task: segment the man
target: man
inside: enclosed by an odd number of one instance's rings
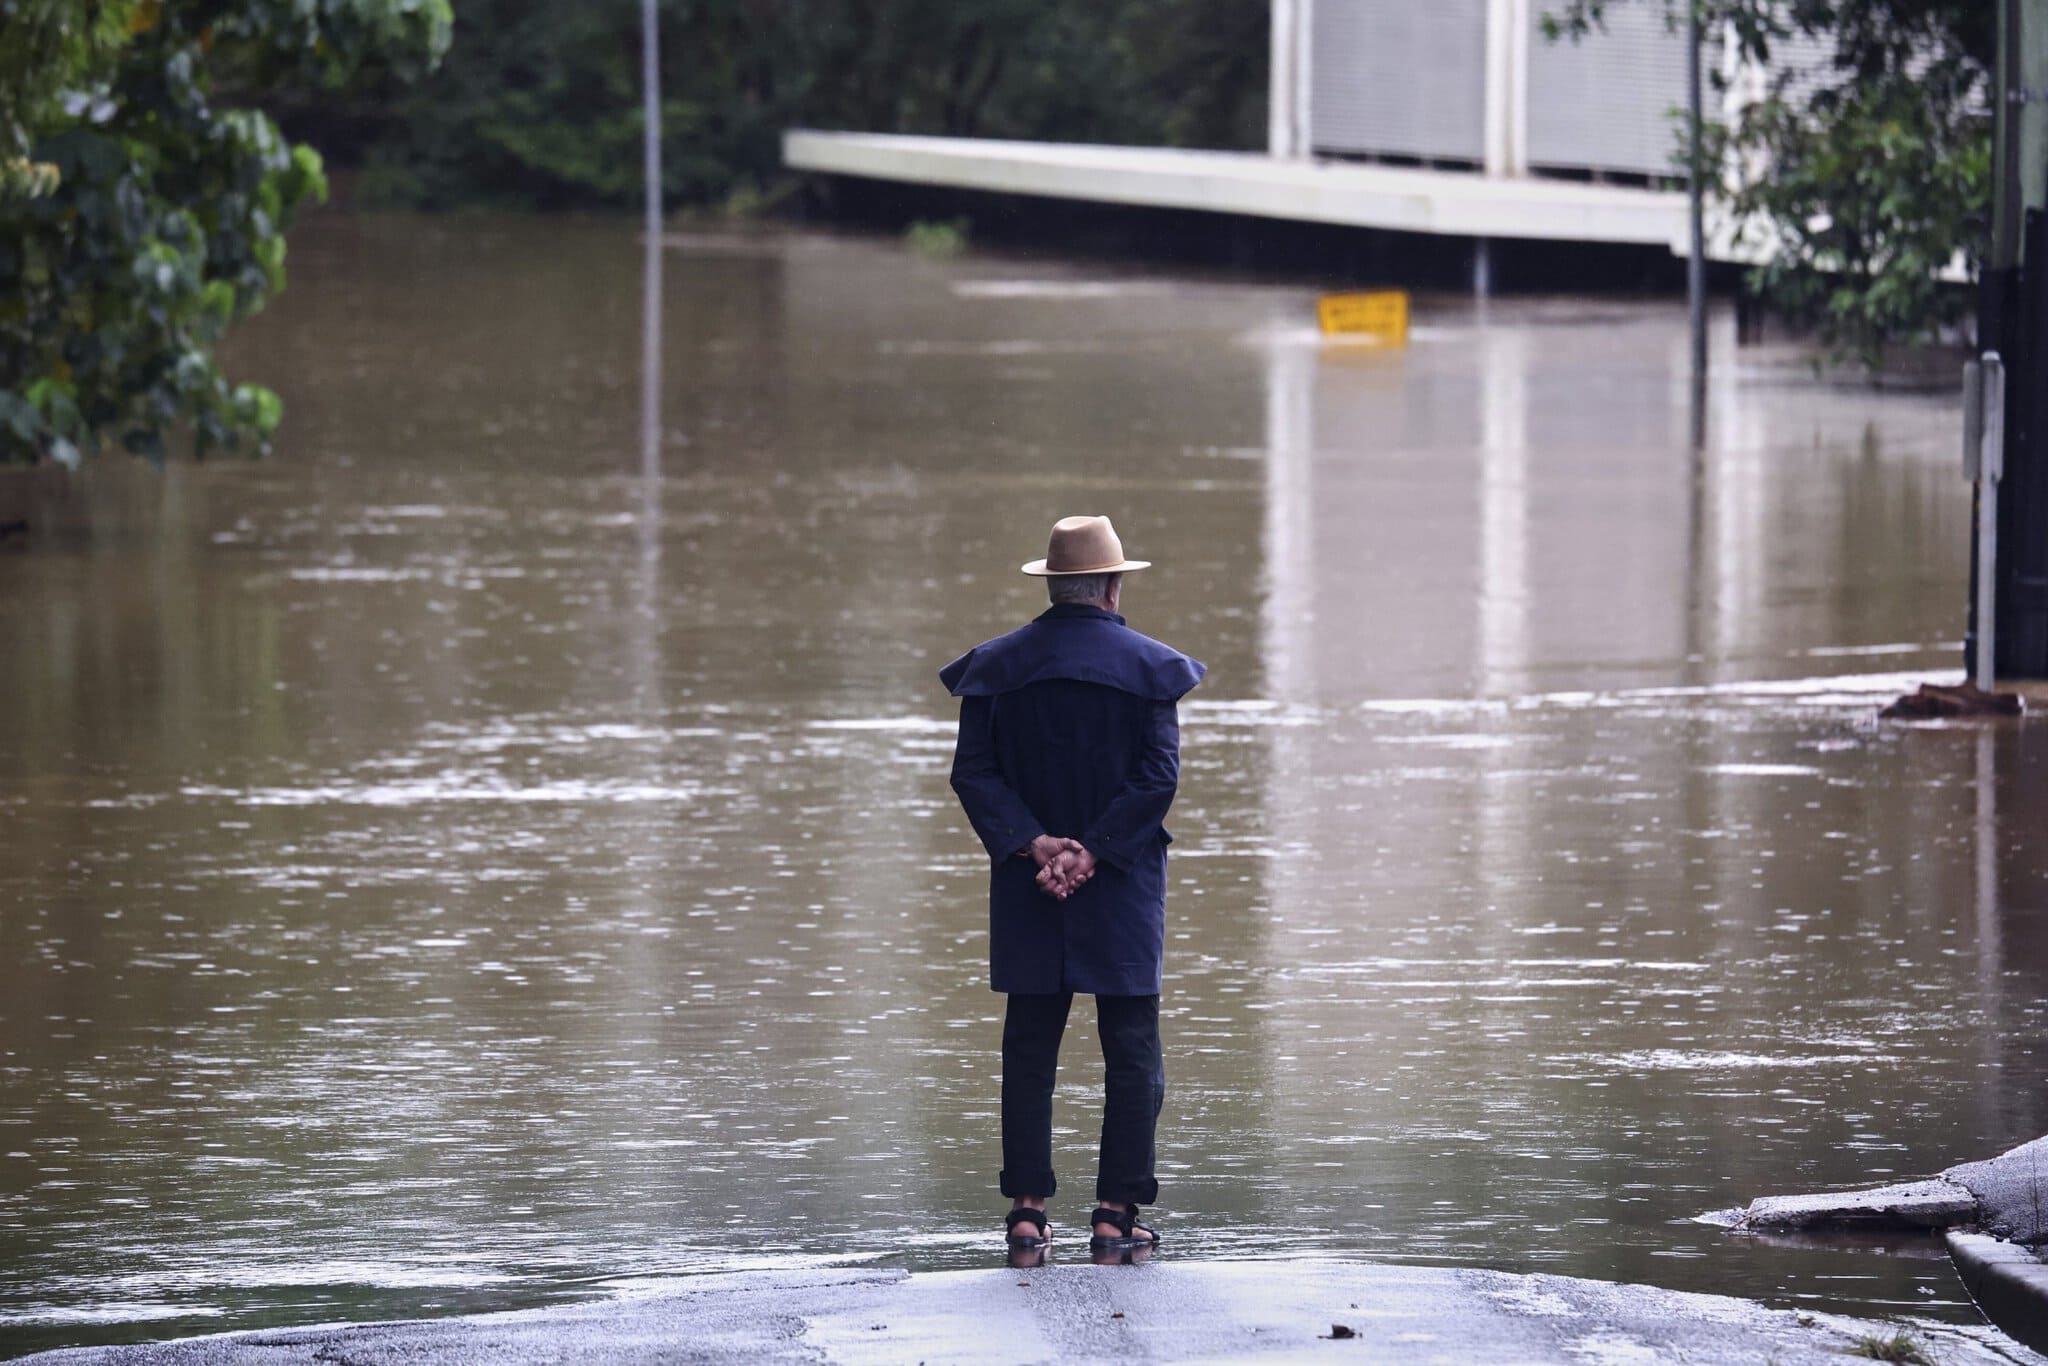
[[[1155,1201],[1154,1133],[1166,1085],[1158,1029],[1169,835],[1162,823],[1175,794],[1178,772],[1177,701],[1204,676],[1205,666],[1127,627],[1119,612],[1122,577],[1149,564],[1127,559],[1108,517],[1068,517],[1054,524],[1046,557],[1022,566],[1023,573],[1046,578],[1052,606],[1030,624],[971,650],[941,671],[941,680],[963,702],[951,784],[990,856],[991,987],[1008,995],[1003,1035],[1001,1192],[1014,1200],[1005,1224],[1011,1248],[1043,1248],[1049,1240],[1044,1206],[1056,1189],[1051,1150],[1051,1107],[1059,1046],[1074,993],[1095,995],[1105,1067],[1105,1094],[1091,1248],[1122,1251],[1156,1244],[1158,1234],[1137,1220],[1140,1206]]]

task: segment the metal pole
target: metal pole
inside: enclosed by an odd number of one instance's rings
[[[662,181],[659,50],[659,32],[656,0],[642,0],[643,143],[646,225],[650,234],[658,235],[661,227],[661,189]]]
[[[1997,638],[1996,673],[2008,679],[2048,679],[2048,531],[2048,392],[2048,81],[2048,0],[1997,0],[1998,53],[1993,84],[1994,140],[1991,252],[1983,270],[1979,317],[1979,348],[2000,354],[2011,374],[2006,387],[2010,400],[1997,415],[2006,420],[1997,474],[1980,480],[1980,513],[1986,501],[2004,524],[1993,531],[1998,563],[1986,562],[1981,538],[1974,548],[1970,666],[1974,677],[1983,639]],[[1992,405],[1987,394],[1985,418],[1988,427]]]
[[[663,271],[662,248],[662,179],[658,16],[655,0],[642,0],[644,193],[645,197],[643,311],[642,433],[643,474],[653,476],[659,470],[661,417],[661,364]]]
[[[1303,50],[1302,33],[1308,19],[1309,0],[1271,0],[1269,23],[1268,150],[1271,157],[1282,159],[1307,157],[1306,135],[1300,113],[1305,93],[1301,87],[1307,78],[1300,57]]]
[[[2013,72],[2014,82],[2004,93],[2014,126],[2016,192],[2020,199],[2022,216],[2027,210],[2048,209],[2048,0],[2016,0],[2024,6],[2011,35],[2018,49]]]
[[[2013,94],[2025,88],[2022,55],[2023,16],[2022,0],[1999,0],[1996,19],[1998,42],[1992,81],[1994,141],[1992,238],[1989,269],[2000,272],[2016,269],[2020,262],[2022,218],[2025,202],[2022,171],[2020,114],[2025,100],[2014,101]],[[1985,347],[1998,345],[1997,339],[1983,338]]]
[[[2004,453],[2006,384],[2003,364],[1997,352],[1985,353],[1978,368],[1981,393],[1970,404],[1982,413],[1975,425],[1981,429],[1976,465],[1977,486],[1976,587],[1976,652],[1973,682],[1983,691],[1992,691],[1996,675],[1996,599],[1998,544],[1998,505]]]
[[[1692,373],[1696,391],[1704,382],[1708,366],[1706,318],[1706,262],[1704,238],[1704,208],[1702,39],[1698,0],[1687,0],[1687,77],[1689,112],[1688,149],[1689,212],[1689,253],[1687,277]]]
[[[1995,609],[1998,497],[1997,480],[1987,478],[1980,482],[1978,504],[1977,551],[1979,567],[1977,606],[1977,654],[1973,681],[1980,690],[1988,692],[1994,690],[1995,678],[1996,620]]]

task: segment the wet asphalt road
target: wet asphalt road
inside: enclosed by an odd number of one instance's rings
[[[1465,1269],[1319,1261],[1181,1262],[1164,1259],[1142,1267],[1076,1265],[921,1274],[873,1270],[713,1275],[622,1299],[565,1308],[425,1321],[264,1331],[150,1346],[71,1350],[27,1358],[40,1363],[122,1363],[126,1366],[214,1366],[229,1363],[349,1363],[353,1366],[550,1362],[873,1362],[1298,1359],[1413,1362],[1840,1362],[1870,1339],[1890,1339],[1903,1325],[1767,1309],[1751,1301],[1560,1277]],[[1994,1330],[1920,1322],[1904,1326],[1929,1359],[1946,1364],[2044,1361]]]

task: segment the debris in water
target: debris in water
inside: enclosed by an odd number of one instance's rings
[[[1920,719],[1983,716],[2015,716],[2021,714],[2024,705],[2016,693],[1982,690],[1973,681],[1957,685],[1922,684],[1917,692],[1902,697],[1882,710],[1879,717],[1890,719]]]

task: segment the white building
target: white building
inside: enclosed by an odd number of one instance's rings
[[[1324,155],[1396,158],[1476,170],[1497,178],[1542,174],[1624,178],[1642,185],[1673,178],[1678,133],[1671,114],[1686,101],[1684,37],[1659,4],[1623,3],[1610,6],[1603,31],[1581,42],[1547,40],[1541,26],[1550,0],[1273,0],[1269,151],[1278,158]]]
[[[1679,126],[1672,113],[1685,102],[1685,43],[1658,3],[1611,4],[1604,30],[1578,43],[1548,40],[1541,31],[1546,0],[1272,0],[1268,152],[1256,154],[790,130],[784,137],[784,161],[794,169],[970,189],[1446,235],[1474,240],[1475,285],[1486,288],[1489,240],[1514,239],[1655,245],[1685,251],[1686,201],[1676,167]]]

